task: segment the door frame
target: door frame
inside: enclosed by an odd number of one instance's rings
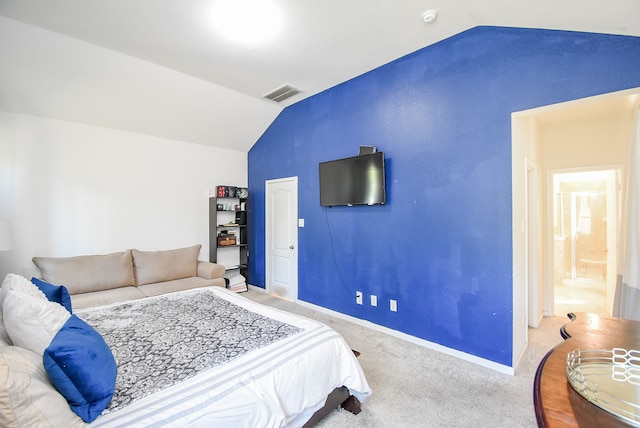
[[[525,235],[525,261],[524,265],[525,275],[525,301],[526,313],[524,322],[525,330],[525,343],[528,343],[528,327],[538,328],[543,312],[540,307],[540,296],[541,296],[539,259],[540,237],[539,203],[540,199],[539,192],[538,166],[529,159],[525,159],[525,225],[524,229]]]
[[[292,244],[294,247],[292,256],[293,260],[292,264],[295,271],[291,276],[295,290],[296,302],[298,295],[298,176],[287,177],[275,179],[265,180],[265,290],[268,294],[272,294],[272,276],[270,260],[272,256],[270,243],[272,238],[270,234],[271,229],[271,216],[269,208],[271,202],[270,195],[270,186],[284,182],[293,182],[295,189],[295,200],[291,207],[291,218],[294,223],[291,225],[295,231],[295,235]]]

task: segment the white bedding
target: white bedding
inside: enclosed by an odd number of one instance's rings
[[[261,348],[253,350],[231,361],[198,374],[178,384],[140,399],[121,409],[101,416],[88,426],[93,427],[138,427],[155,426],[194,427],[298,427],[303,425],[317,409],[322,407],[328,394],[337,387],[346,386],[352,395],[363,401],[371,392],[363,372],[353,353],[342,337],[332,329],[318,322],[255,303],[237,294],[218,287],[211,287],[205,289],[232,303],[262,315],[303,329],[303,331]],[[78,317],[92,309],[76,311]],[[179,292],[188,294],[194,290]]]

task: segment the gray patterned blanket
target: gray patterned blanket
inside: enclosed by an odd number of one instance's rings
[[[106,412],[111,412],[122,408],[139,399],[189,378],[200,372],[227,362],[252,350],[260,348],[297,333],[302,329],[252,312],[216,296],[206,290],[195,290],[188,293],[176,293],[82,313],[78,315],[100,333],[113,352],[118,368],[115,394]]]

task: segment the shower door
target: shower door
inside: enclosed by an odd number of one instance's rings
[[[561,197],[561,208],[565,240],[564,245],[564,280],[570,280],[589,281],[605,283],[607,279],[607,192],[600,191],[577,191],[573,192],[562,192]]]

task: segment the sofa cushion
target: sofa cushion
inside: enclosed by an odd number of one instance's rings
[[[225,286],[224,278],[206,279],[198,277],[190,277],[177,280],[168,281],[157,283],[142,285],[138,287],[147,297],[156,296],[167,293],[185,290],[202,287],[213,286]]]
[[[137,286],[148,284],[161,282],[197,276],[197,257],[201,246],[200,244],[185,248],[163,251],[142,251],[134,249],[132,251]]]
[[[72,301],[72,305],[75,310],[91,307],[99,306],[131,300],[141,299],[147,296],[135,286],[128,286],[107,290],[98,291],[90,293],[76,294],[71,296]]]
[[[51,384],[44,369],[41,356],[27,349],[14,346],[7,346],[0,349],[0,426],[8,428],[33,427],[60,427],[79,428],[85,426],[84,422],[71,410],[66,401]]]
[[[223,278],[226,272],[225,266],[218,264],[199,260],[197,263],[197,276],[206,279]]]
[[[51,382],[55,387],[67,400],[72,410],[86,422],[93,422],[106,408],[114,395],[117,372],[117,366],[111,350],[99,333],[76,315],[72,315],[58,332],[44,352],[43,359],[43,364]]]
[[[71,313],[72,313],[72,308],[70,296],[68,291],[65,286],[51,284],[47,282],[37,278],[33,277],[30,281],[39,288],[45,295],[49,301],[57,303],[61,305]]]
[[[16,290],[11,290],[6,294],[3,304],[3,320],[7,331],[13,343],[18,346],[29,349],[41,356],[56,334],[69,318],[71,314],[61,305],[53,302],[26,294]]]
[[[127,251],[102,255],[90,255],[62,258],[34,257],[33,261],[41,271],[43,279],[54,284],[64,284],[71,294],[84,293],[128,286],[135,285],[133,266],[131,251]]]

